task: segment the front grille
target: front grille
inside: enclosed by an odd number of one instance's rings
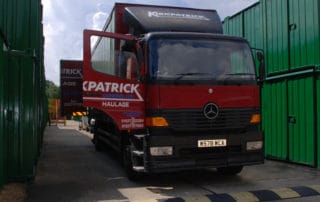
[[[162,115],[167,119],[171,128],[177,130],[188,130],[192,129],[197,130],[201,129],[212,130],[235,129],[242,129],[248,126],[250,120],[252,115],[253,114],[258,112],[258,110],[250,108],[251,109],[220,109],[218,116],[215,119],[211,120],[205,117],[202,109],[192,110],[165,110]]]
[[[241,146],[228,146],[226,147],[205,148],[188,148],[180,149],[179,152],[180,156],[185,157],[195,157],[199,156],[203,157],[207,156],[224,154],[239,153],[241,152]]]

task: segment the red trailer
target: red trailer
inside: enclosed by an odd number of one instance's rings
[[[95,148],[101,150],[106,144],[120,153],[128,176],[132,179],[144,172],[162,172],[211,167],[216,167],[220,172],[228,174],[238,174],[244,166],[263,163],[263,133],[259,130],[260,112],[259,89],[251,49],[245,39],[222,35],[222,25],[216,10],[206,10],[183,8],[126,4],[116,4],[105,26],[103,31],[84,30],[83,104],[90,109],[91,116],[95,118],[94,137]]]

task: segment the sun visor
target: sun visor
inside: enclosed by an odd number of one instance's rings
[[[175,8],[155,7],[126,7],[124,13],[124,22],[129,25],[130,28],[133,29],[135,34],[139,33],[139,34],[157,31],[169,31],[192,32],[213,33],[217,33],[222,34],[222,24],[220,18],[215,10],[206,10],[184,9]]]

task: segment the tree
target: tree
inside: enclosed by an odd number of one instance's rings
[[[47,80],[46,81],[46,94],[48,98],[59,99],[60,99],[60,89],[56,84],[55,86],[54,82]]]

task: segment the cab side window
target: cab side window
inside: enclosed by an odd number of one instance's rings
[[[92,40],[94,42],[91,48],[92,57],[91,59],[92,67],[95,71],[106,74],[120,77],[125,79],[137,81],[139,73],[139,67],[136,55],[135,42],[115,39],[104,37],[98,37]]]

